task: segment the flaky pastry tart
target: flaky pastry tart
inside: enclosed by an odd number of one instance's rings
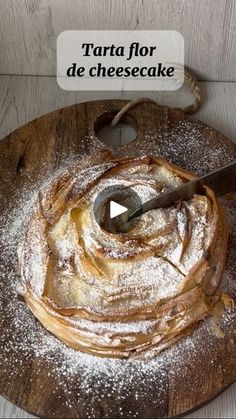
[[[171,345],[183,336],[190,333],[196,325],[210,313],[218,298],[216,291],[224,268],[227,243],[227,228],[223,212],[212,190],[205,187],[205,195],[195,195],[191,200],[163,209],[152,210],[142,215],[128,232],[109,232],[98,223],[94,214],[93,206],[97,196],[104,188],[119,184],[129,187],[137,193],[143,203],[194,178],[191,174],[171,164],[157,158],[136,158],[110,159],[97,157],[96,163],[90,162],[79,163],[58,176],[40,191],[29,220],[26,233],[21,247],[19,259],[25,299],[30,309],[36,317],[47,329],[72,348],[92,354],[111,357],[123,357],[136,356],[152,348],[158,352]]]

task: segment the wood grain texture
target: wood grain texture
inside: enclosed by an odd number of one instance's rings
[[[0,76],[0,139],[26,122],[52,110],[81,101],[95,99],[95,94],[62,91],[57,85],[56,80],[49,77],[20,77]],[[204,103],[197,115],[197,117],[215,127],[234,141],[236,138],[235,123],[236,93],[236,83],[213,83],[208,82],[200,84],[204,95]],[[191,418],[213,418],[217,417],[232,418],[236,417],[235,393],[236,389],[236,383],[209,404],[188,416]],[[183,89],[182,94],[175,92],[170,93],[166,92],[160,92],[154,96],[162,105],[164,103],[175,106],[190,103],[191,98],[187,91]],[[5,418],[27,418],[34,417],[15,406],[1,397],[0,400],[0,417]],[[115,95],[112,92],[99,94],[96,98],[111,98]],[[140,96],[137,91],[135,95],[126,94],[126,98]],[[124,140],[119,137],[119,142]],[[117,98],[121,96],[116,93]]]
[[[2,138],[25,123],[46,113],[65,106],[86,101],[100,99],[110,99],[115,98],[132,99],[143,95],[143,92],[70,92],[64,91],[58,86],[55,78],[49,77],[32,77],[0,76],[0,138]],[[236,83],[206,82],[201,82],[200,84],[203,95],[203,105],[196,114],[197,118],[210,125],[235,142],[236,142],[235,110],[236,108]],[[148,93],[148,95],[162,105],[173,106],[185,106],[192,102],[192,97],[187,88],[185,86],[176,92],[164,92]],[[119,132],[114,141],[124,142],[126,138],[121,138]]]
[[[1,396],[0,397],[0,417],[4,419],[14,418],[21,419],[28,419],[36,417],[32,415],[31,415],[25,411],[17,407],[11,403],[9,402]]]
[[[5,186],[1,184],[1,190],[5,189],[6,193],[10,197],[12,178],[20,188],[30,175],[42,176],[39,170],[45,160],[49,171],[60,163],[60,159],[55,161],[55,150],[61,149],[65,152],[80,152],[80,141],[83,137],[85,132],[92,134],[93,122],[86,126],[81,123],[80,116],[86,115],[85,121],[90,121],[109,109],[113,112],[123,104],[114,102],[110,105],[98,105],[94,104],[78,106],[62,110],[46,116],[18,130],[0,143],[2,162],[2,173],[8,173],[8,177],[4,180]],[[215,352],[220,359],[224,374],[218,368],[214,369],[206,364],[207,360],[202,358],[195,359],[198,375],[206,373],[205,380],[198,380],[202,387],[195,387],[195,376],[189,369],[188,378],[189,387],[194,396],[191,400],[188,396],[184,382],[177,374],[172,374],[169,389],[174,398],[168,405],[164,407],[166,416],[178,415],[204,401],[213,395],[230,382],[236,376],[234,356],[235,352],[233,346],[235,340],[229,339],[222,352],[222,342],[215,345],[211,355]],[[33,365],[24,364],[24,359],[22,359],[24,366],[19,368],[16,388],[12,386],[7,374],[2,374],[1,382],[1,392],[8,395],[20,404],[44,416],[51,417],[54,409],[55,415],[59,412],[57,399],[52,405],[50,393],[55,383],[50,381],[47,371],[43,372],[40,378],[47,387],[46,393],[34,386],[34,378],[30,388],[26,389],[27,377],[29,370],[32,378],[38,369],[37,362]],[[157,136],[162,132],[164,145],[168,135],[172,136],[172,129],[183,117],[180,112],[167,112],[166,108],[161,108],[157,111],[154,105],[144,105],[141,110],[132,110],[131,115],[137,119],[142,133],[152,131],[159,141],[163,140]],[[222,136],[207,128],[202,126],[204,140],[208,136],[216,141],[219,146],[222,142],[232,157],[234,155],[233,148]],[[131,144],[126,148],[127,154],[136,155],[140,153],[141,138],[137,138],[137,143]],[[25,161],[24,173],[16,175],[17,162],[21,155],[25,143],[27,143],[24,151]],[[64,406],[60,411],[61,417],[75,417],[74,413],[78,414],[78,405],[73,412]],[[182,157],[181,153],[179,157],[174,155],[174,161],[179,164]],[[154,143],[148,141],[147,148],[151,151]],[[182,403],[175,403],[177,391]],[[88,149],[93,146],[91,136],[89,137]],[[200,148],[198,159],[201,160],[203,154]],[[193,122],[188,129],[192,127],[201,126]],[[125,151],[123,146],[119,152],[122,156]],[[207,152],[211,156],[212,144]],[[210,373],[212,378],[210,386],[208,382]],[[149,411],[145,410],[145,417],[149,417]],[[199,362],[205,366],[201,370]],[[102,417],[100,409],[97,417]],[[65,137],[67,139],[66,143],[62,142]],[[151,417],[153,417],[153,410],[150,411]],[[220,372],[221,380],[217,379]],[[18,388],[24,389],[19,393]],[[37,400],[37,409],[34,404]],[[190,367],[195,367],[192,362]],[[167,154],[172,151],[168,149]]]
[[[56,39],[60,32],[71,29],[169,29],[176,30],[183,34],[185,41],[185,56],[186,64],[194,69],[201,80],[235,81],[236,53],[236,0],[86,0],[20,0],[0,0],[0,47],[1,51],[0,74],[10,74],[55,75],[56,69]]]
[[[236,383],[229,388],[225,391],[215,399],[203,407],[192,413],[183,417],[187,419],[214,419],[218,418],[227,419],[231,419],[236,417],[235,393],[236,391]],[[0,396],[0,417],[3,419],[25,419],[36,418],[22,409],[17,407],[13,404]]]

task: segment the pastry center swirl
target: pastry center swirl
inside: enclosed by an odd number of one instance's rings
[[[93,354],[122,357],[136,355],[153,347],[158,351],[165,348],[190,331],[202,319],[208,314],[216,299],[214,295],[223,269],[223,260],[227,239],[222,212],[212,191],[206,188],[206,195],[195,195],[189,202],[184,201],[170,207],[152,210],[144,214],[126,229],[110,226],[111,220],[105,207],[97,215],[94,207],[97,198],[103,190],[120,185],[137,195],[141,204],[194,178],[190,174],[164,161],[146,158],[102,162],[94,167],[92,172],[72,169],[70,174],[56,180],[41,194],[30,221],[21,256],[22,277],[26,288],[26,300],[33,312],[45,326],[70,346]]]

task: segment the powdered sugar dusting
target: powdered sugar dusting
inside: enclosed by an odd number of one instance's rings
[[[173,163],[200,176],[226,164],[236,158],[236,152],[235,145],[219,134],[212,128],[197,121],[189,118],[178,122],[168,121],[162,124],[159,128],[155,127],[146,133],[145,140],[140,139],[138,146],[135,142],[128,144],[128,152],[135,156],[145,155],[157,156]],[[127,146],[122,146],[117,150],[122,154],[127,155]]]
[[[17,295],[18,279],[16,274],[17,268],[17,245],[22,236],[29,213],[36,199],[36,193],[40,186],[31,183],[23,190],[15,192],[10,202],[6,202],[7,208],[1,215],[0,248],[1,252],[0,271],[1,279],[0,286],[1,290],[0,305],[1,314],[0,321],[1,334],[0,339],[0,352],[1,372],[9,382],[18,375],[19,384],[25,393],[29,392],[30,385],[46,399],[51,398],[54,407],[51,411],[49,402],[47,408],[48,416],[61,417],[62,413],[68,417],[78,416],[91,418],[104,417],[136,417],[143,418],[144,410],[149,418],[157,412],[162,416],[167,415],[169,402],[168,385],[177,403],[186,382],[190,399],[195,396],[195,400],[200,400],[202,382],[200,378],[203,367],[213,376],[214,366],[223,383],[231,364],[219,358],[218,342],[207,322],[203,322],[191,336],[183,339],[172,347],[153,358],[142,361],[132,359],[126,360],[106,359],[80,353],[67,347],[44,329],[30,312],[26,305]],[[228,261],[221,287],[236,297],[235,275],[236,271],[236,227],[235,222],[236,208],[235,201],[226,198],[224,202],[231,231],[228,254]],[[223,316],[220,326],[229,337],[234,336],[235,320],[235,310],[229,310]],[[29,371],[26,382],[21,377],[21,367]],[[218,151],[218,157],[214,155],[214,165],[221,161],[222,154]],[[181,156],[182,161],[187,163],[181,166],[188,166],[188,155]],[[12,398],[11,392],[8,385],[5,394]],[[168,147],[176,150],[177,145],[172,142]],[[206,165],[205,170],[209,169],[209,161],[206,156]],[[169,152],[162,151],[163,156],[170,156]],[[178,138],[184,135],[183,126]],[[202,160],[197,173],[201,173]],[[48,395],[48,391],[52,386],[54,390]],[[229,348],[236,349],[229,342]],[[179,149],[183,150],[183,146],[179,144]],[[230,154],[225,152],[228,160]],[[44,380],[40,381],[43,375]],[[39,384],[37,389],[37,379]]]

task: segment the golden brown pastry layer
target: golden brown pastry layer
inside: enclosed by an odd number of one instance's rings
[[[138,223],[127,233],[109,233],[98,224],[93,214],[93,204],[98,194],[106,187],[121,184],[133,189],[144,202],[193,178],[191,174],[167,162],[154,158],[108,160],[103,156],[97,164],[79,163],[55,180],[40,193],[29,221],[25,238],[20,251],[21,274],[25,290],[25,300],[33,313],[45,327],[68,345],[79,350],[103,356],[125,357],[138,354],[155,346],[157,351],[162,350],[190,331],[199,321],[207,316],[217,299],[215,293],[224,267],[227,243],[227,229],[223,213],[212,191],[206,187],[206,195],[196,195],[190,200],[168,208],[149,211],[141,216]]]

